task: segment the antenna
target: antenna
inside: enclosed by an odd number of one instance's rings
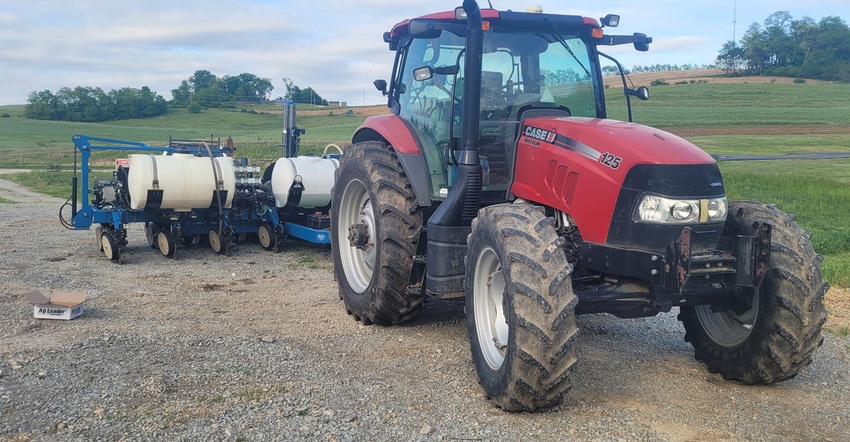
[[[737,0],[733,0],[733,39],[732,37],[733,48],[735,47],[736,43],[736,10]]]

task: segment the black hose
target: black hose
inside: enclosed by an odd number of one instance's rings
[[[219,215],[219,222],[218,235],[219,241],[222,241],[224,217],[223,210],[223,203],[221,197],[221,179],[218,175],[215,162],[215,159],[208,144],[204,142],[200,143],[206,150],[210,159],[215,182],[216,190],[215,194],[217,199]],[[221,247],[225,247],[224,243]]]
[[[74,147],[73,164],[73,171],[74,175],[72,178],[72,182],[71,195],[67,201],[59,208],[59,216],[60,224],[67,229],[74,230],[72,222],[77,213],[77,199],[78,195],[77,190],[78,183],[77,170],[77,159],[78,151],[76,147]],[[68,206],[71,206],[71,221],[64,219],[62,213],[63,209]]]
[[[75,230],[73,225],[71,221],[69,221],[64,218],[62,213],[64,208],[68,206],[72,206],[72,201],[71,203],[72,198],[68,197],[70,198],[64,203],[60,206],[59,213],[59,220],[62,226],[69,230]],[[73,214],[72,217],[73,220]]]

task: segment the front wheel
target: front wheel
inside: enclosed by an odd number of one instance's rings
[[[735,380],[750,384],[778,382],[795,376],[811,362],[813,353],[822,343],[821,329],[827,318],[827,311],[823,303],[828,286],[823,280],[820,268],[821,256],[815,253],[809,240],[810,234],[802,230],[791,215],[783,212],[775,206],[748,201],[730,201],[724,236],[753,235],[759,225],[769,224],[771,241],[768,268],[760,287],[742,291],[741,296],[751,297],[749,310],[739,313],[706,305],[682,307],[679,316],[686,330],[685,339],[694,346],[696,359],[704,362],[711,372],[718,373],[728,380]]]
[[[468,330],[472,353],[480,383],[488,397],[498,406],[509,411],[532,411],[559,405],[571,386],[570,374],[575,360],[574,339],[578,332],[575,320],[575,310],[578,300],[572,289],[571,278],[572,267],[567,259],[563,239],[556,234],[553,218],[546,216],[542,208],[527,203],[490,206],[480,210],[468,239],[465,286]]]
[[[366,324],[374,323],[384,325],[397,324],[413,318],[421,311],[422,297],[407,291],[415,251],[423,220],[422,209],[418,206],[410,184],[397,157],[391,148],[380,142],[364,142],[354,144],[345,150],[336,173],[331,208],[331,242],[334,248],[334,269],[339,286],[339,293],[349,314]]]

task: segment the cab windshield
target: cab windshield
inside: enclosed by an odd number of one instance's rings
[[[501,32],[497,29],[484,33],[480,105],[480,124],[479,148],[486,161],[484,190],[506,190],[508,185],[512,155],[523,112],[530,109],[547,109],[557,116],[577,116],[598,117],[602,111],[597,105],[597,88],[593,73],[597,67],[592,63],[588,43],[576,35],[557,35],[553,33]],[[396,91],[400,117],[409,122],[420,142],[431,179],[432,198],[440,198],[452,185],[452,166],[460,135],[463,93],[465,38],[443,31],[439,37],[431,39],[414,39],[404,53]]]

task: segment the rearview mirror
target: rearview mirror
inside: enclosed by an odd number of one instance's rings
[[[387,84],[386,80],[380,79],[373,81],[374,86],[385,96],[387,95]]]
[[[635,90],[636,89],[627,89],[625,93],[631,96],[634,96],[643,101],[648,100],[649,96],[649,89],[645,86],[641,86]]]
[[[649,44],[652,40],[648,38],[645,34],[639,33],[634,33],[633,35],[638,41],[634,42],[634,49],[641,52],[645,52],[649,50]]]
[[[429,66],[425,66],[415,69],[413,72],[413,76],[416,81],[424,81],[429,79],[433,77],[433,69]]]

